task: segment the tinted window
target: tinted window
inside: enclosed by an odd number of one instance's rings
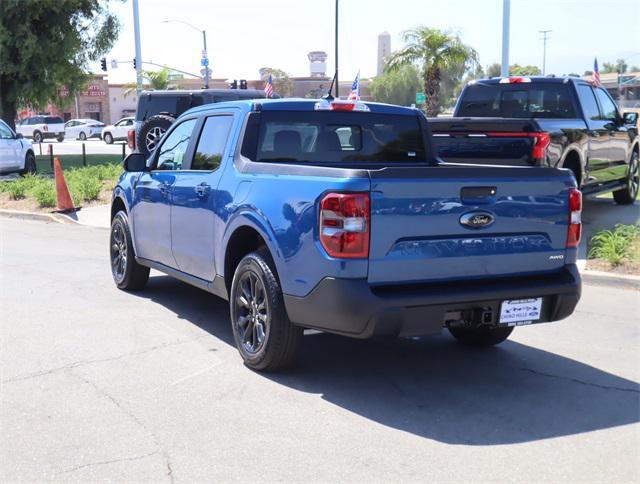
[[[45,117],[43,122],[46,124],[63,124],[63,122],[62,118],[53,116],[49,116]]]
[[[213,116],[206,119],[201,133],[191,167],[194,170],[207,170],[209,171],[217,169],[221,162],[229,132],[233,121],[233,116]]]
[[[13,139],[14,136],[13,133],[7,125],[0,121],[0,139]]]
[[[314,111],[306,112],[263,111],[251,114],[245,135],[245,139],[242,151],[243,155],[255,161],[306,162],[315,163],[384,162],[423,162],[427,160],[418,116],[404,115],[391,115],[367,113]]]
[[[584,84],[578,85],[578,93],[582,107],[584,115],[587,120],[595,120],[599,119],[600,115],[598,107],[595,96],[591,87]]]
[[[602,109],[602,119],[613,120],[617,119],[618,115],[617,107],[603,88],[596,89],[596,93]]]
[[[196,121],[194,118],[180,123],[164,140],[162,144],[159,148],[159,153],[156,170],[181,170],[184,158]]]
[[[479,83],[467,87],[461,100],[457,115],[461,117],[543,118],[575,118],[576,114],[573,105],[570,91],[567,85],[546,83],[494,84]]]

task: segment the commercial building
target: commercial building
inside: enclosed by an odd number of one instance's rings
[[[385,64],[386,61],[391,52],[391,38],[389,33],[385,31],[378,36],[377,64],[377,68],[376,75],[380,76],[383,73]]]

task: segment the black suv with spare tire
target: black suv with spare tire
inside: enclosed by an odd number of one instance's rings
[[[147,156],[156,146],[162,137],[178,116],[193,107],[207,104],[237,100],[266,98],[265,92],[261,90],[215,89],[205,89],[201,90],[181,90],[147,91],[140,93],[137,106],[134,129],[129,132],[128,141],[129,147],[134,151],[140,152]]]

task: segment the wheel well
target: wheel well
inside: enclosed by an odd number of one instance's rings
[[[225,254],[224,263],[224,272],[225,284],[230,295],[232,281],[236,268],[243,257],[248,254],[266,246],[266,242],[255,229],[247,226],[243,226],[235,230],[228,242]]]
[[[126,214],[126,207],[122,199],[118,197],[114,199],[114,200],[111,207],[111,221],[119,211],[124,211]]]
[[[579,188],[582,183],[582,167],[579,154],[573,150],[568,152],[565,158],[563,163],[563,167],[570,169],[573,173],[576,179]]]

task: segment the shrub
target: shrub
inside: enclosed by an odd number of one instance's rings
[[[9,194],[10,199],[15,200],[24,199],[26,192],[26,187],[22,180],[16,180],[18,181],[9,182],[7,187],[7,191]]]
[[[631,255],[632,245],[640,236],[640,226],[617,224],[613,231],[609,230],[604,230],[597,233],[590,241],[590,249],[588,254],[589,258],[599,258],[607,261],[614,266],[620,265]]]
[[[57,201],[56,196],[55,185],[51,182],[38,184],[33,190],[32,193],[34,197],[38,203],[40,207],[55,207]]]
[[[100,192],[102,188],[102,182],[97,178],[89,177],[81,179],[78,183],[78,187],[79,193],[82,199],[86,201],[89,201],[98,199]]]

